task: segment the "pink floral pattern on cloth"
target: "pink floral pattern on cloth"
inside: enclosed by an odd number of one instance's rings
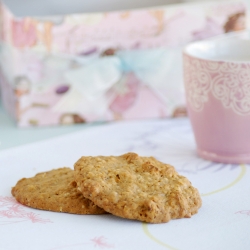
[[[70,245],[68,245],[57,247],[51,249],[49,250],[66,249],[71,249],[73,247],[82,246],[91,245],[89,244],[94,245],[94,247],[105,249],[103,248],[115,248],[114,245],[107,243],[105,237],[101,236],[97,237],[96,237],[90,240],[90,242],[74,244]]]
[[[7,225],[9,224],[22,222],[29,221],[33,223],[50,223],[52,222],[48,219],[44,219],[39,216],[41,215],[31,212],[27,212],[24,208],[24,206],[18,203],[13,197],[1,196],[0,197],[0,225]]]
[[[241,214],[250,216],[250,210],[242,210],[235,213],[236,214]]]
[[[209,62],[205,60],[195,58],[185,55],[184,66],[184,71],[186,82],[187,98],[193,109],[197,111],[201,111],[208,100],[208,95],[211,94],[217,99],[221,101],[222,105],[226,108],[230,108],[236,113],[240,115],[250,115],[250,64],[246,62],[240,64],[236,63],[213,61],[215,62]]]

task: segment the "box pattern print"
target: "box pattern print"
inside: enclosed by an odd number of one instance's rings
[[[232,31],[240,30],[245,28],[245,5],[239,1],[199,4],[183,4],[137,10],[87,14],[74,14],[62,16],[17,18],[2,4],[1,9],[1,40],[2,44],[1,57],[1,79],[2,99],[6,108],[16,119],[19,126],[55,125],[124,119],[153,118],[185,115],[184,104],[185,104],[184,89],[182,78],[181,51],[184,45],[190,42]]]

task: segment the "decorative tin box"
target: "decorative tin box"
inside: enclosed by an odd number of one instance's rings
[[[185,105],[182,75],[181,50],[184,45],[193,41],[206,38],[227,32],[240,30],[245,28],[245,4],[240,1],[227,1],[200,3],[178,4],[173,5],[163,0],[157,2],[162,6],[151,7],[155,1],[147,1],[147,5],[139,6],[132,5],[124,6],[122,11],[114,10],[106,4],[105,12],[100,12],[100,7],[90,6],[87,13],[72,14],[72,10],[61,9],[60,4],[53,8],[53,1],[45,0],[39,13],[39,2],[28,0],[24,6],[19,11],[14,11],[13,0],[6,1],[1,6],[1,45],[0,64],[2,101],[6,109],[16,119],[18,126],[51,125],[66,124],[124,119],[152,118],[178,116],[185,114]]]

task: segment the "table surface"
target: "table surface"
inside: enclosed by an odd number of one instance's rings
[[[14,142],[9,144],[10,148],[0,151],[0,233],[1,237],[0,250],[45,250],[60,249],[81,250],[104,249],[135,250],[142,249],[149,250],[154,249],[191,250],[250,249],[249,233],[250,229],[250,215],[249,182],[250,176],[249,165],[240,165],[220,164],[207,161],[197,157],[195,150],[195,144],[191,127],[188,118],[168,119],[117,122],[105,124],[98,126],[80,127],[78,131],[71,132],[55,137],[55,131],[48,129],[48,133],[43,132],[43,136],[35,134],[44,129],[30,130],[34,137],[28,140],[21,130],[19,143],[26,143],[18,147],[13,147]],[[173,165],[180,174],[186,176],[200,192],[203,204],[198,213],[189,219],[173,220],[167,223],[157,224],[148,224],[137,221],[124,219],[111,215],[76,215],[64,213],[56,213],[29,208],[16,202],[11,193],[11,187],[15,185],[18,180],[24,177],[31,177],[38,173],[64,166],[73,167],[74,163],[83,155],[119,155],[129,151],[135,152],[140,155],[156,157],[160,161]],[[8,133],[15,138],[18,133],[17,129],[10,126]],[[37,142],[28,143],[34,140],[41,140]]]

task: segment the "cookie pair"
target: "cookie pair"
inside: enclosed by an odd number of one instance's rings
[[[12,190],[12,193],[20,203],[36,208],[48,210],[81,214],[99,214],[107,212],[125,218],[138,220],[153,223],[158,223],[167,222],[171,219],[189,217],[196,213],[201,205],[201,199],[198,190],[192,186],[188,179],[178,174],[172,166],[158,161],[152,157],[141,157],[134,153],[129,153],[119,156],[113,156],[83,157],[78,160],[74,166],[75,171],[68,168],[64,168],[50,171],[51,172],[41,173],[32,178],[20,180]]]

